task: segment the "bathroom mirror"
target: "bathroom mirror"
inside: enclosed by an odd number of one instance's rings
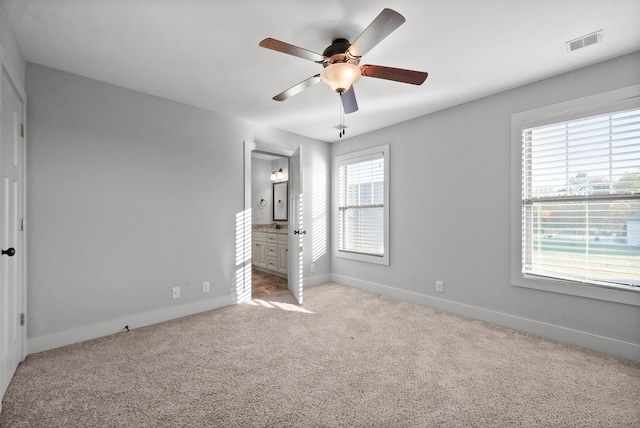
[[[284,181],[286,182],[273,183],[273,221],[288,221],[288,182]]]

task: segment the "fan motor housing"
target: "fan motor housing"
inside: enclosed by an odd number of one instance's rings
[[[330,65],[336,63],[351,63],[357,66],[359,62],[359,58],[355,58],[347,54],[348,49],[351,44],[347,39],[339,38],[334,40],[332,44],[323,51],[323,55],[328,59],[322,64],[325,68]]]

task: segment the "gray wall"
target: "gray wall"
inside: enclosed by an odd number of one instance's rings
[[[329,165],[329,144],[286,133],[259,127],[250,123],[37,65],[27,64],[27,79],[29,129],[28,148],[28,344],[30,353],[88,338],[116,332],[126,325],[137,326],[231,303],[236,279],[236,215],[243,211],[243,140],[294,150],[301,143],[307,155],[304,165],[305,182],[311,183],[318,177],[327,177]],[[316,265],[315,275],[329,275],[329,255],[324,262]],[[309,197],[308,209],[313,209],[313,188],[305,183],[304,191]],[[172,301],[170,289],[175,286],[181,286],[182,297]],[[201,293],[201,281],[211,281],[211,293]]]
[[[243,140],[294,150],[301,143],[304,147],[305,226],[311,249],[304,253],[305,283],[312,284],[330,278],[338,281],[573,342],[575,333],[590,338],[604,338],[594,348],[615,342],[640,346],[640,314],[639,307],[514,287],[509,279],[510,118],[511,114],[640,82],[640,54],[636,53],[429,115],[383,130],[330,145],[33,64],[27,65],[28,121],[28,205],[29,209],[28,324],[29,353],[117,331],[127,323],[132,327],[228,303],[235,280],[235,218],[243,209]],[[387,143],[391,144],[391,267],[366,264],[330,257],[329,215],[330,163],[333,155]],[[16,44],[8,56],[20,79],[21,58]],[[182,286],[182,299],[171,300],[170,287]],[[445,280],[445,294],[435,294],[434,280]],[[211,294],[200,294],[200,282],[211,281]],[[16,42],[0,31],[2,46]],[[307,272],[312,262],[316,273]]]
[[[272,161],[253,157],[252,160],[252,181],[251,185],[252,189],[252,197],[251,201],[252,209],[252,224],[269,224],[273,223],[273,183],[270,178],[271,172],[282,167],[284,176],[283,180],[288,180],[288,158],[280,158]],[[267,205],[260,208],[259,203],[261,199],[265,199]],[[282,225],[289,223],[287,222],[277,222]]]
[[[16,39],[14,35],[4,9],[0,4],[0,48],[4,51],[5,57],[4,61],[12,79],[23,88],[25,87],[25,71],[26,65]]]
[[[332,145],[332,156],[383,144],[390,143],[390,218],[390,267],[356,262],[334,257],[332,261],[332,278],[340,282],[462,313],[606,351],[619,344],[625,357],[640,359],[640,307],[515,287],[510,284],[510,248],[511,114],[518,112],[640,83],[640,52],[629,55],[428,115],[405,123]],[[435,292],[435,280],[445,281],[445,294]]]
[[[272,223],[273,214],[272,195],[272,185],[270,179],[270,175],[273,170],[271,161],[262,159],[252,158],[252,224],[268,224]],[[266,201],[266,206],[260,208],[259,203],[262,198]]]

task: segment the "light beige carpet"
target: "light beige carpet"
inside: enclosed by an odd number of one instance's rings
[[[436,427],[638,427],[640,423],[640,364],[630,362],[409,303],[330,283],[306,289],[304,308],[295,305],[289,292],[242,304],[29,356],[19,367],[5,397],[0,422],[3,427]]]

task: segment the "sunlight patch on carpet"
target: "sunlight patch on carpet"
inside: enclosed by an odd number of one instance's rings
[[[279,302],[275,302],[258,299],[254,299],[244,303],[248,305],[259,306],[271,309],[279,309],[287,311],[298,312],[312,314],[315,313],[300,306],[293,304]]]

